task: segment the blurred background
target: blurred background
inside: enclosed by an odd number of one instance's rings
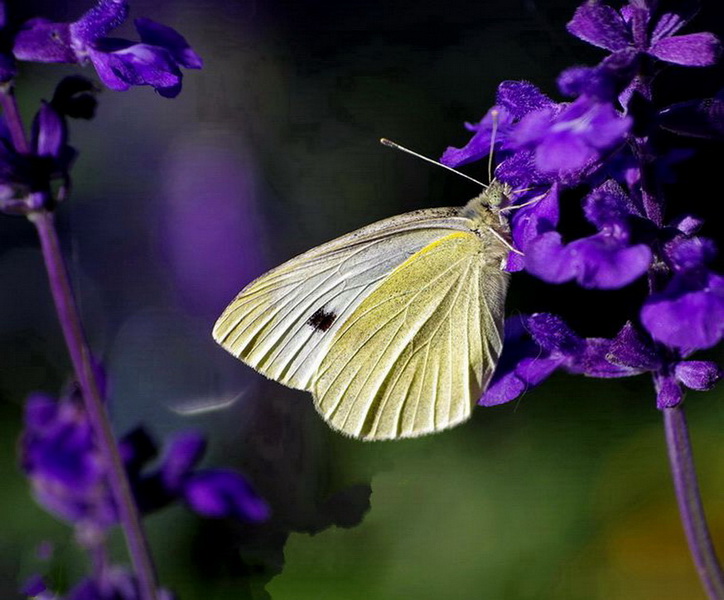
[[[704,599],[682,533],[669,476],[661,421],[648,377],[606,381],[558,375],[512,404],[476,411],[471,422],[447,433],[418,440],[373,444],[353,441],[331,432],[315,413],[310,396],[266,380],[219,349],[210,337],[212,323],[237,291],[257,275],[291,256],[377,219],[419,208],[463,204],[480,191],[470,182],[378,144],[382,135],[432,157],[469,140],[462,123],[479,119],[493,103],[497,84],[504,79],[528,79],[556,98],[555,77],[566,66],[595,63],[603,55],[564,32],[577,3],[571,0],[510,0],[426,2],[370,0],[364,2],[221,0],[131,2],[131,17],[148,17],[178,29],[206,61],[202,72],[187,71],[182,94],[175,100],[160,98],[149,88],[102,93],[95,121],[71,123],[71,143],[79,150],[72,200],[58,210],[59,225],[88,336],[108,372],[111,409],[118,434],[142,422],[159,441],[180,429],[203,429],[212,441],[205,465],[241,468],[273,508],[273,520],[261,526],[199,519],[178,505],[146,520],[163,583],[185,599],[383,599],[448,600]],[[16,600],[18,586],[30,573],[45,572],[61,587],[71,586],[87,568],[68,527],[38,508],[16,463],[24,397],[36,389],[57,395],[69,376],[69,363],[54,313],[33,228],[22,218],[0,218],[0,598]],[[621,292],[584,292],[572,285],[549,286],[518,273],[508,298],[508,312],[555,311],[583,335],[612,336],[634,310],[644,290],[636,286]],[[687,406],[702,491],[715,541],[724,553],[724,387],[707,394],[689,393]],[[679,167],[679,182],[669,187],[673,217],[683,206],[709,219],[704,235],[721,238],[721,148],[714,143],[697,143],[697,158]],[[670,102],[714,95],[722,83],[722,69],[673,70],[661,77],[660,98]],[[23,64],[17,90],[26,121],[72,67]],[[24,0],[17,11],[72,22],[93,3]],[[712,30],[722,36],[723,8],[711,0],[688,31]],[[56,547],[51,561],[39,561],[35,548],[47,540]],[[471,176],[487,180],[485,164],[466,167]],[[131,21],[113,35],[136,40]]]

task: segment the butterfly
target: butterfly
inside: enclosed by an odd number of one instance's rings
[[[467,420],[490,380],[502,350],[504,305],[509,276],[503,269],[510,247],[509,228],[500,211],[509,201],[511,190],[507,185],[495,180],[464,207],[419,210],[376,222],[306,252],[273,269],[247,285],[226,308],[215,324],[212,337],[226,350],[267,377],[292,388],[311,391],[317,411],[332,428],[363,441],[414,437],[450,428]]]

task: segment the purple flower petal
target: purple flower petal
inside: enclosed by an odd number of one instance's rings
[[[74,63],[78,61],[73,47],[71,33],[69,25],[64,23],[54,23],[44,19],[37,18],[28,21],[16,35],[13,44],[13,54],[19,60],[50,63]]]
[[[663,109],[659,114],[659,123],[662,128],[680,135],[699,138],[720,140],[724,139],[724,97],[718,95],[717,97],[678,103]]]
[[[685,351],[708,348],[717,344],[724,334],[724,278],[713,273],[708,275],[705,286],[701,289],[693,291],[677,290],[676,281],[672,282],[671,289],[650,297],[643,306],[641,313],[641,322],[655,339],[670,347],[681,349]]]
[[[535,186],[547,186],[554,182],[554,177],[549,174],[540,172],[535,165],[535,152],[528,150],[517,150],[511,155],[506,157],[500,162],[495,170],[495,174],[496,178],[510,185],[513,189],[524,188]]]
[[[616,289],[629,284],[646,272],[652,260],[651,250],[645,245],[626,246],[620,241],[604,233],[577,240],[567,245],[562,244],[560,234],[556,232],[549,232],[531,241],[526,252],[526,269],[532,274],[551,283],[562,283],[575,278],[583,288]]]
[[[119,26],[126,20],[128,13],[128,3],[124,0],[99,0],[95,6],[89,10],[75,22],[70,25],[72,36],[76,41],[84,46],[89,45],[98,39],[107,36],[109,32]]]
[[[604,151],[622,142],[631,124],[630,117],[621,117],[610,104],[597,102],[583,96],[558,112],[548,109],[534,112],[525,117],[511,134],[511,143],[519,147],[536,149],[536,167],[543,172],[575,172],[594,160]]]
[[[161,96],[174,97],[180,92],[182,76],[178,65],[190,68],[201,68],[203,62],[180,34],[173,29],[147,19],[140,19],[135,22],[143,43],[137,43],[106,37],[109,32],[124,21],[129,10],[126,0],[99,0],[98,4],[73,23],[57,23],[36,19],[28,22],[18,34],[13,51],[18,59],[48,62],[85,63],[90,59],[102,80],[111,89],[122,91],[133,85],[152,85]]]
[[[695,0],[678,0],[676,4],[676,13],[666,13],[661,16],[654,27],[651,35],[651,39],[654,43],[662,38],[672,36],[691,20],[697,13],[699,9],[699,3]]]
[[[596,46],[612,51],[620,50],[632,43],[626,23],[614,9],[596,0],[590,0],[577,9],[572,19],[567,26],[569,32],[580,39]]]
[[[559,111],[555,108],[551,107],[548,107],[536,110],[529,113],[522,118],[516,127],[513,133],[513,142],[516,147],[522,147],[539,141],[548,133],[553,123],[553,119]]]
[[[180,489],[185,479],[190,475],[193,468],[202,457],[206,449],[206,441],[201,434],[192,431],[177,435],[171,442],[161,467],[161,477],[164,484],[172,492]]]
[[[475,124],[465,123],[465,128],[476,133],[463,148],[448,147],[440,158],[440,162],[448,166],[455,167],[482,159],[490,153],[492,140],[498,145],[507,138],[511,123],[510,115],[507,110],[496,106],[490,109],[479,123]],[[497,137],[493,140],[493,131]]]
[[[44,102],[37,114],[33,123],[32,132],[32,144],[34,152],[37,156],[44,156],[56,158],[60,157],[66,143],[67,133],[64,119],[56,112],[52,106]]]
[[[691,236],[695,234],[700,230],[704,223],[702,218],[692,215],[687,215],[685,214],[672,221],[671,225],[687,236]]]
[[[567,324],[559,316],[547,313],[536,313],[528,318],[526,322],[527,328],[533,338],[540,347],[549,352],[554,352],[566,355],[575,354],[581,352],[584,347],[584,343],[583,339],[573,332]]]
[[[548,96],[544,94],[532,83],[525,81],[503,81],[498,88],[496,98],[496,104],[507,110],[512,120],[516,122],[532,111],[556,106],[555,104]]]
[[[540,357],[541,358],[525,358],[510,371],[502,374],[489,385],[478,404],[482,406],[490,407],[508,402],[518,397],[531,388],[541,383],[559,367],[564,360],[560,358],[553,359]]]
[[[680,404],[683,400],[684,395],[680,386],[674,378],[668,375],[657,373],[654,376],[654,383],[657,395],[657,409],[662,410],[668,408],[672,408]]]
[[[526,323],[528,319],[520,316],[515,316],[507,319],[505,323],[505,331],[503,351],[490,384],[479,401],[481,406],[493,406],[513,400],[528,389],[537,385],[547,378],[564,360],[560,357],[551,359],[547,356],[547,352],[531,340]]]
[[[642,373],[642,369],[611,362],[610,357],[612,345],[612,340],[603,338],[586,338],[584,351],[574,356],[566,363],[565,368],[568,372],[582,374],[590,377],[605,378],[614,378],[630,376]]]
[[[693,34],[663,38],[658,41],[650,48],[649,53],[663,61],[681,65],[702,67],[715,64],[721,54],[721,45],[717,37],[707,31]]]
[[[706,238],[678,236],[664,246],[664,253],[668,263],[675,272],[682,273],[700,269],[716,257],[716,247],[713,241]]]
[[[246,479],[236,472],[221,469],[200,471],[189,478],[184,487],[184,497],[191,508],[196,512],[207,517],[235,517],[245,521],[258,522],[266,520],[270,513],[267,503],[253,491]]]
[[[649,338],[635,328],[631,322],[627,322],[622,329],[613,340],[608,352],[607,358],[610,362],[642,371],[655,371],[662,367],[661,356]]]
[[[674,372],[676,379],[688,388],[701,391],[711,390],[722,375],[722,371],[715,363],[708,361],[683,361],[676,364]]]
[[[32,431],[42,432],[54,426],[58,415],[58,402],[53,398],[45,394],[37,392],[30,395],[26,400],[24,418],[26,427]]]
[[[169,51],[174,61],[185,68],[194,69],[199,69],[203,67],[203,62],[201,58],[190,46],[184,37],[172,28],[153,21],[149,19],[139,18],[134,21],[142,42],[149,45],[161,47]]]
[[[118,91],[124,91],[130,89],[131,84],[118,75],[114,68],[118,61],[113,55],[103,52],[90,49],[89,54],[90,59],[97,73],[101,80],[108,88]]]
[[[638,215],[638,210],[623,189],[613,180],[608,180],[590,192],[583,202],[584,213],[588,221],[600,229],[613,225],[624,226],[631,215]]]
[[[109,52],[94,50],[91,54],[91,59],[103,82],[112,89],[124,90],[133,85],[152,85],[160,95],[167,97],[173,97],[179,93],[181,87],[182,74],[168,52],[162,48],[145,44],[133,44],[123,48]]]
[[[39,596],[39,595],[47,590],[47,586],[41,576],[36,573],[25,581],[21,588],[20,593],[26,596],[33,597]]]
[[[515,211],[511,220],[511,227],[513,239],[517,247],[525,251],[530,241],[544,233],[554,230],[559,220],[559,202],[558,198],[559,186],[555,183],[543,196],[540,200],[530,205]]]
[[[550,283],[562,283],[573,279],[576,274],[576,268],[571,261],[566,247],[562,242],[561,234],[556,231],[549,231],[530,241],[526,247],[525,264],[526,270],[532,274]]]

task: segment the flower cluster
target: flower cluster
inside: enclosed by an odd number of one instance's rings
[[[25,430],[20,444],[21,464],[31,484],[35,498],[46,510],[75,526],[77,539],[91,550],[102,544],[107,530],[118,522],[117,510],[107,484],[108,474],[78,390],[74,388],[59,400],[38,392],[28,398],[25,410]],[[148,463],[157,457],[159,450],[145,429],[139,427],[122,438],[119,446],[136,502],[143,515],[158,510],[178,500],[184,501],[189,508],[204,517],[231,517],[247,522],[261,522],[269,517],[269,507],[242,475],[229,469],[196,469],[206,447],[205,439],[197,432],[184,432],[174,437],[153,469],[147,469]],[[92,578],[78,585],[78,591],[95,586],[114,586],[109,583],[133,578],[126,571],[110,571],[110,580],[97,581]],[[107,597],[103,595],[92,596],[79,592],[70,594],[67,598]],[[118,595],[109,597],[129,599],[134,596]]]
[[[130,10],[125,0],[102,0],[73,23],[55,23],[38,17],[15,27],[6,18],[5,3],[0,0],[0,84],[6,92],[10,90],[17,70],[17,61],[52,63],[92,64],[103,84],[114,90],[126,90],[133,86],[150,85],[162,96],[172,99],[181,91],[183,75],[180,68],[200,69],[203,61],[181,35],[171,28],[147,19],[136,19],[135,23],[141,42],[108,37],[109,33],[124,22]],[[12,129],[6,113],[0,123],[0,210],[12,214],[26,214],[43,209],[52,209],[56,201],[66,198],[70,187],[70,169],[77,153],[67,142],[68,135],[66,117],[90,119],[94,116],[96,87],[81,75],[64,78],[58,86],[52,100],[43,104],[35,117],[30,142],[25,142],[22,133]],[[52,193],[56,181],[61,185],[58,193]]]
[[[102,376],[94,370],[92,357],[82,331],[52,219],[56,204],[69,196],[71,185],[70,170],[78,152],[68,144],[68,118],[94,118],[97,86],[82,76],[67,77],[59,83],[51,100],[40,105],[28,136],[13,92],[19,61],[93,65],[102,83],[113,90],[126,90],[133,86],[149,85],[167,99],[179,94],[182,84],[182,68],[201,69],[202,61],[179,32],[148,19],[135,20],[140,42],[108,37],[112,30],[124,22],[129,11],[127,0],[101,0],[73,23],[57,23],[38,18],[19,24],[6,14],[6,2],[0,2],[0,212],[25,215],[36,225],[56,307],[79,384],[58,400],[45,394],[33,394],[26,403],[25,428],[20,444],[20,460],[39,505],[74,526],[76,540],[91,557],[92,573],[78,583],[64,596],[68,600],[139,600],[155,596],[161,600],[171,600],[171,593],[157,588],[139,517],[181,500],[193,511],[205,517],[229,517],[248,522],[261,522],[269,517],[269,508],[242,475],[231,470],[196,468],[205,451],[206,440],[195,431],[176,435],[151,469],[148,463],[160,453],[157,445],[141,426],[115,443],[103,402]],[[106,546],[107,531],[119,524],[124,530],[134,571],[112,564]],[[22,590],[26,596],[43,599],[60,599],[39,575],[30,578]]]
[[[128,90],[131,86],[150,85],[163,97],[175,97],[181,91],[182,75],[180,68],[199,69],[202,65],[202,60],[181,35],[173,29],[148,19],[136,19],[135,23],[141,42],[108,37],[109,33],[125,21],[129,9],[126,0],[102,0],[74,23],[56,23],[40,18],[30,20],[15,35],[12,51],[17,60],[51,63],[92,64],[104,84],[114,90]]]
[[[715,346],[724,335],[724,278],[709,267],[716,251],[713,241],[697,235],[703,222],[691,214],[667,221],[657,179],[677,157],[658,152],[660,138],[668,132],[697,137],[721,138],[724,125],[721,99],[695,100],[657,109],[651,83],[665,62],[694,68],[715,65],[721,51],[719,40],[711,33],[678,34],[696,13],[689,2],[667,12],[659,11],[655,2],[631,0],[618,11],[598,0],[591,0],[579,7],[568,26],[570,34],[610,52],[597,66],[569,68],[558,77],[559,91],[573,100],[557,103],[528,82],[503,82],[498,89],[496,104],[479,123],[466,125],[475,134],[464,148],[448,148],[440,160],[451,167],[482,159],[489,153],[491,136],[495,132],[495,150],[500,160],[495,177],[520,190],[515,201],[520,205],[511,218],[512,239],[523,254],[510,254],[508,271],[524,270],[550,284],[574,281],[583,288],[609,290],[622,288],[646,275],[650,289],[637,314],[613,339],[579,337],[558,315],[545,314],[517,317],[506,324],[506,348],[490,387],[480,401],[484,406],[508,402],[558,369],[594,377],[619,377],[651,372],[660,409],[675,406],[683,400],[684,389],[709,390],[721,374],[712,362],[687,360],[693,352]],[[562,192],[583,190],[582,212],[594,232],[570,241],[559,228]]]

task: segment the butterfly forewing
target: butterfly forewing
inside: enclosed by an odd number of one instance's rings
[[[320,364],[340,329],[359,306],[399,266],[422,249],[455,231],[470,231],[470,220],[460,216],[458,209],[442,208],[405,214],[373,224],[314,249],[291,260],[254,281],[241,292],[218,319],[213,332],[214,339],[231,353],[267,376],[291,387],[309,390]]]
[[[485,253],[480,238],[469,229],[464,232],[450,232],[429,244],[403,262],[354,309],[337,331],[311,383],[317,409],[332,426],[346,434],[367,439],[385,439],[416,436],[450,427],[467,419],[493,371],[501,349],[503,307],[508,275],[500,270],[500,264]]]

